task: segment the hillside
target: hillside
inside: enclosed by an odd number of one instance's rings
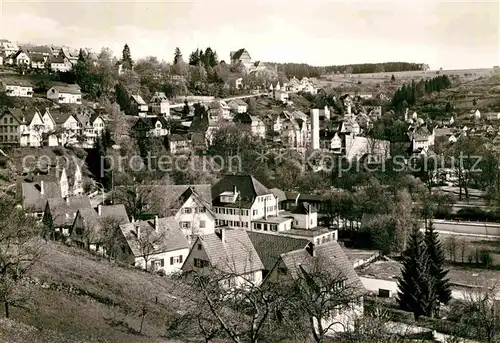
[[[48,242],[42,244],[43,256],[33,269],[29,286],[31,295],[25,309],[12,308],[11,319],[15,321],[15,325],[28,325],[16,342],[34,342],[30,338],[30,332],[41,330],[37,332],[38,337],[50,337],[51,342],[88,342],[92,341],[107,342],[168,342],[159,337],[165,333],[166,318],[185,304],[181,297],[183,287],[171,280],[132,269],[115,266],[105,260],[80,250]],[[139,330],[141,320],[140,313],[145,303],[147,310],[142,334],[135,333]],[[13,329],[11,333],[6,330],[0,330],[0,341],[19,331]]]

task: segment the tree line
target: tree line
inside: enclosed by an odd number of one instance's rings
[[[438,76],[431,79],[424,80],[420,80],[419,82],[412,81],[411,85],[407,85],[405,84],[398,89],[395,93],[392,100],[392,105],[397,109],[406,108],[404,107],[412,106],[416,104],[417,100],[424,96],[425,94],[429,94],[435,92],[439,92],[450,87],[451,85],[451,81],[447,75],[441,75],[443,76]]]

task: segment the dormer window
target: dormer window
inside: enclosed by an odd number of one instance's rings
[[[233,191],[227,191],[220,194],[220,201],[223,203],[235,203],[238,197],[239,193],[236,189],[236,186]]]

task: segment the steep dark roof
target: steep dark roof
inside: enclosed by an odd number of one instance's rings
[[[133,126],[132,128],[135,128],[138,123],[140,122],[144,123],[145,127],[149,129],[154,129],[157,121],[161,121],[162,127],[166,128],[170,126],[167,120],[162,116],[156,116],[154,117],[142,117],[138,118],[136,122]]]
[[[238,50],[232,55],[232,59],[233,61],[235,60],[239,60],[243,54],[243,53],[247,52],[246,53],[250,56],[246,50],[245,48],[242,48]]]
[[[247,233],[264,266],[264,270],[271,270],[280,258],[281,254],[286,253],[300,249],[304,249],[309,242],[309,239],[304,239],[284,236],[279,234],[273,234],[251,231],[247,231]]]
[[[277,188],[273,188],[269,190],[277,197],[279,202],[285,201],[287,200],[287,196],[286,196],[285,192]]]
[[[61,196],[60,189],[59,185],[55,182],[43,182],[43,195],[41,192],[41,183],[23,182],[21,184],[21,193],[23,208],[25,211],[32,212],[43,212],[48,198],[57,197]]]
[[[226,175],[211,188],[212,200],[212,204],[218,206],[224,206],[227,204],[220,203],[220,194],[227,191],[233,191],[235,185],[239,194],[237,201],[238,204],[241,200],[241,206],[244,207],[252,204],[257,196],[272,194],[273,193],[251,175]]]
[[[308,214],[317,212],[317,210],[313,206],[306,202],[299,202],[298,206],[290,212],[293,214]]]
[[[354,269],[352,264],[348,259],[344,251],[336,241],[331,241],[327,243],[313,246],[314,254],[314,258],[306,249],[302,249],[282,254],[281,258],[287,269],[289,274],[293,278],[297,278],[302,273],[301,269],[307,273],[314,272],[315,267],[320,264],[322,272],[329,273],[333,278],[341,276],[346,278],[346,287],[351,287],[359,292],[365,293],[366,291],[362,283]]]
[[[79,209],[88,208],[92,208],[92,206],[89,197],[85,195],[86,196],[81,196],[69,197],[65,199],[61,197],[47,199],[47,205],[50,211],[51,216],[54,227],[67,226],[72,225],[76,215]]]
[[[99,216],[98,212],[92,208],[85,208],[79,209],[76,216],[82,218],[83,226],[84,230],[92,230],[92,234],[86,236],[91,239],[91,243],[98,242],[102,236],[102,224],[101,220],[107,218],[111,218],[116,220],[120,225],[123,224],[129,223],[128,215],[127,215],[125,207],[122,203],[118,205],[101,206],[101,215]]]
[[[225,242],[215,233],[199,236],[196,242],[202,244],[212,267],[224,272],[239,275],[265,269],[264,266],[249,237],[247,232],[242,230],[224,229],[224,235]]]
[[[76,84],[70,84],[66,85],[56,85],[52,87],[57,90],[60,93],[79,94],[81,94],[81,90],[79,86]]]
[[[154,251],[152,255],[169,251],[174,251],[182,249],[186,249],[190,247],[189,243],[174,217],[157,218],[158,231],[156,233],[154,220],[140,221],[119,225],[122,233],[135,257],[139,257],[141,254],[141,250],[138,238],[137,237],[137,227],[140,228],[139,236],[149,235],[151,242],[155,240],[154,236],[158,234],[158,242],[154,247]]]

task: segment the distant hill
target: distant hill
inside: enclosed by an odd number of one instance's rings
[[[340,73],[355,74],[359,74],[383,72],[393,72],[410,71],[425,70],[430,67],[426,64],[422,63],[400,62],[371,63],[342,65],[322,66],[312,66],[307,64],[289,63],[274,63],[270,62],[269,64],[277,67],[279,72],[283,73],[288,77],[294,76],[298,78],[307,77],[318,77],[324,74]]]

